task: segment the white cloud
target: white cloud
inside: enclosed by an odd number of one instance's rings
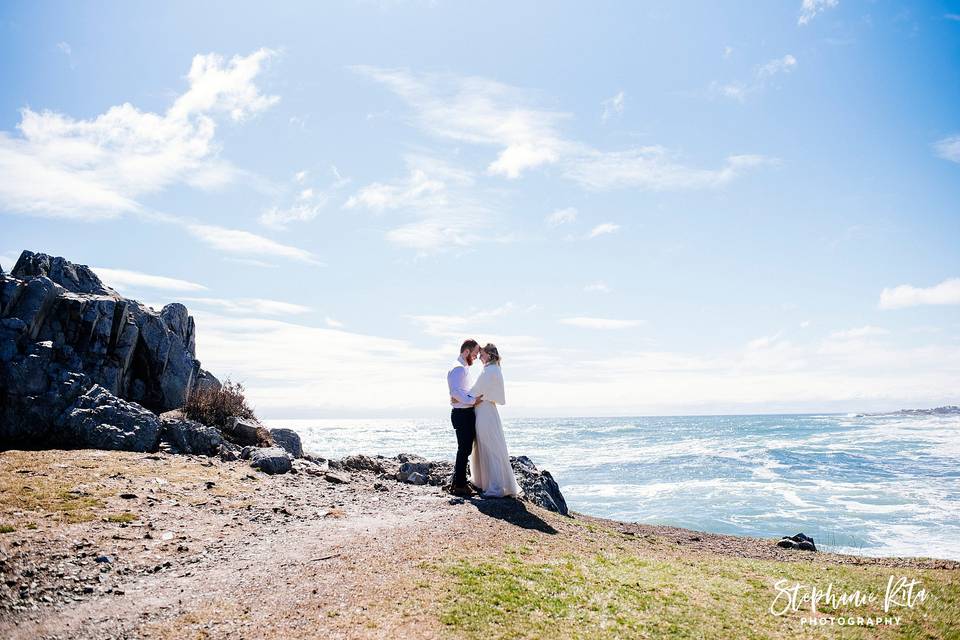
[[[604,122],[613,116],[622,114],[625,108],[625,93],[621,90],[614,96],[602,102],[603,110],[601,118]]]
[[[136,288],[144,288],[175,291],[196,291],[207,290],[205,286],[194,282],[163,276],[148,274],[137,271],[99,267],[90,267],[107,285],[121,291]]]
[[[559,209],[554,211],[547,216],[546,220],[549,225],[554,227],[573,222],[577,219],[578,213],[576,208],[569,207],[567,208]]]
[[[798,20],[798,25],[806,25],[816,16],[826,10],[838,6],[840,0],[802,0],[801,11]]]
[[[953,135],[942,139],[934,144],[934,148],[938,156],[942,158],[953,162],[960,163],[960,135]]]
[[[314,187],[306,185],[308,172],[304,170],[294,174],[292,181],[283,191],[288,194],[296,190],[296,195],[286,195],[287,205],[283,206],[275,205],[264,211],[259,217],[259,222],[265,226],[279,230],[286,229],[291,222],[309,222],[316,218],[327,204],[330,198],[329,192],[334,192],[349,184],[350,179],[342,176],[335,166],[331,166],[331,172],[334,177],[334,182],[329,186],[328,191],[319,191]]]
[[[584,291],[590,293],[601,293],[606,294],[611,292],[612,290],[605,282],[601,281],[597,281],[589,284],[584,287]]]
[[[413,315],[407,317],[420,326],[425,334],[443,337],[455,337],[469,331],[475,331],[484,326],[489,327],[491,322],[515,311],[517,307],[509,302],[498,307],[486,308],[475,308],[459,315]]]
[[[123,213],[142,210],[139,198],[178,183],[209,189],[233,180],[237,170],[217,157],[215,114],[225,113],[238,122],[274,104],[278,98],[261,94],[253,81],[272,52],[264,48],[246,57],[236,56],[228,62],[216,54],[195,56],[188,77],[189,87],[164,114],[141,111],[129,103],[111,107],[105,113],[88,120],[77,120],[59,113],[22,108],[18,137],[0,131],[0,206],[17,213],[91,220],[115,217]]]
[[[327,316],[325,319],[325,323],[329,328],[339,329],[344,327],[343,323],[331,317]]]
[[[723,59],[727,59],[731,57],[734,51],[733,47],[728,45],[724,47],[723,54]]]
[[[612,223],[603,223],[594,227],[588,234],[588,238],[594,238],[603,235],[615,233],[620,229],[619,225]]]
[[[595,152],[582,158],[580,162],[567,170],[567,176],[588,188],[599,190],[632,187],[653,191],[710,188],[720,187],[754,167],[776,163],[772,159],[755,155],[728,156],[723,167],[716,169],[699,169],[686,166],[676,161],[663,147],[651,146],[620,152]]]
[[[304,203],[299,204],[295,204],[287,208],[282,208],[272,207],[261,214],[259,221],[266,226],[277,229],[285,229],[290,222],[305,222],[310,221],[317,217],[328,200],[325,196],[308,204]]]
[[[281,257],[319,266],[324,266],[311,252],[293,246],[285,245],[246,231],[226,228],[213,225],[185,222],[184,226],[189,233],[202,242],[222,252],[264,256]]]
[[[15,257],[12,255],[0,255],[0,266],[8,273],[15,265],[19,257]]]
[[[832,332],[830,335],[831,338],[844,340],[853,339],[859,339],[886,335],[891,333],[887,330],[879,327],[867,325],[862,327]]]
[[[311,311],[310,307],[298,304],[259,298],[237,298],[233,299],[200,297],[183,297],[182,301],[220,308],[229,313],[243,315],[293,315],[305,313]]]
[[[505,335],[483,331],[473,337],[495,342],[509,361],[505,372],[511,416],[610,415],[880,410],[902,406],[931,406],[955,398],[960,382],[960,348],[955,344],[928,344],[918,347],[899,347],[886,341],[828,339],[797,345],[777,335],[750,347],[693,355],[680,351],[633,350],[602,355],[530,336]],[[242,381],[258,413],[266,418],[327,415],[433,416],[447,405],[441,378],[455,356],[460,341],[482,326],[460,324],[424,348],[403,340],[301,324],[286,319],[253,318],[199,310],[192,310],[198,326],[198,358],[216,375]],[[370,404],[370,388],[379,389],[376,407]]]
[[[902,285],[892,288],[884,288],[881,293],[879,305],[880,309],[892,309],[924,305],[955,305],[960,304],[960,278],[950,278],[936,285],[925,288],[908,285]]]
[[[756,67],[752,79],[748,82],[734,82],[721,85],[714,83],[713,89],[725,97],[737,100],[741,102],[745,101],[747,97],[762,90],[775,76],[792,72],[798,64],[797,59],[792,54],[787,54],[782,57],[774,59]]]
[[[560,130],[560,124],[569,117],[566,113],[530,106],[531,96],[528,92],[484,78],[443,75],[416,74],[403,70],[388,70],[369,67],[354,67],[357,71],[385,85],[404,100],[414,111],[416,125],[435,136],[475,144],[502,148],[499,156],[487,166],[488,173],[516,178],[529,169],[554,164],[562,165],[564,176],[592,188],[627,186],[656,189],[718,186],[758,163],[739,162],[735,160],[759,157],[746,155],[730,156],[726,167],[714,171],[691,169],[674,160],[662,147],[647,147],[607,153],[565,138]],[[603,174],[610,168],[617,170],[618,178],[608,179]],[[612,107],[623,102],[614,96]],[[723,177],[718,181],[714,173]]]
[[[354,70],[388,87],[416,111],[416,125],[433,135],[474,144],[500,147],[499,155],[487,167],[488,173],[518,178],[525,170],[559,161],[567,144],[558,133],[558,125],[568,114],[528,106],[528,95],[515,88],[486,78],[431,74],[417,74],[404,70],[357,66]]]
[[[944,15],[944,18],[951,21],[960,21],[960,14],[951,14],[949,13]]]
[[[486,232],[492,228],[500,215],[495,208],[496,194],[474,192],[475,180],[470,172],[454,167],[439,160],[420,155],[410,155],[406,159],[409,174],[403,179],[389,183],[372,183],[360,189],[348,199],[344,206],[348,209],[366,209],[376,213],[395,212],[407,221],[386,233],[388,240],[398,245],[425,252],[464,247],[476,242],[489,241]]]
[[[758,78],[767,78],[778,74],[792,71],[797,64],[797,59],[792,55],[788,54],[780,58],[772,60],[760,66],[757,71]]]
[[[71,69],[76,69],[76,63],[73,57],[72,53],[72,48],[70,44],[64,41],[60,41],[62,42],[58,42],[56,46],[58,50],[66,56],[69,63]]]
[[[614,319],[590,317],[572,317],[559,320],[563,324],[583,328],[602,330],[615,330],[628,328],[638,326],[641,321],[632,320]]]

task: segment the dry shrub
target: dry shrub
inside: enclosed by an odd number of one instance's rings
[[[239,382],[235,383],[227,378],[219,390],[209,389],[199,389],[190,394],[183,409],[185,417],[205,424],[226,427],[228,418],[235,416],[247,419],[257,419],[245,397],[243,385]]]

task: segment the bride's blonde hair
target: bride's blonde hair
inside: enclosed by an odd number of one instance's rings
[[[500,365],[501,359],[497,347],[491,343],[487,343],[482,349],[487,355],[490,359],[490,362]]]

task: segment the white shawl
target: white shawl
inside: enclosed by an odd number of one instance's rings
[[[504,383],[500,366],[496,364],[489,364],[485,366],[483,371],[469,393],[475,397],[482,394],[484,401],[491,401],[498,405],[505,405],[505,398]]]

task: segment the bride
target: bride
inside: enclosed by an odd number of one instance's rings
[[[500,358],[496,345],[488,344],[480,350],[479,356],[485,368],[469,393],[475,397],[482,396],[481,400],[475,409],[476,423],[476,436],[471,457],[471,480],[482,492],[485,497],[518,496],[521,492],[512,469],[497,405],[505,405],[504,385],[500,364]]]

